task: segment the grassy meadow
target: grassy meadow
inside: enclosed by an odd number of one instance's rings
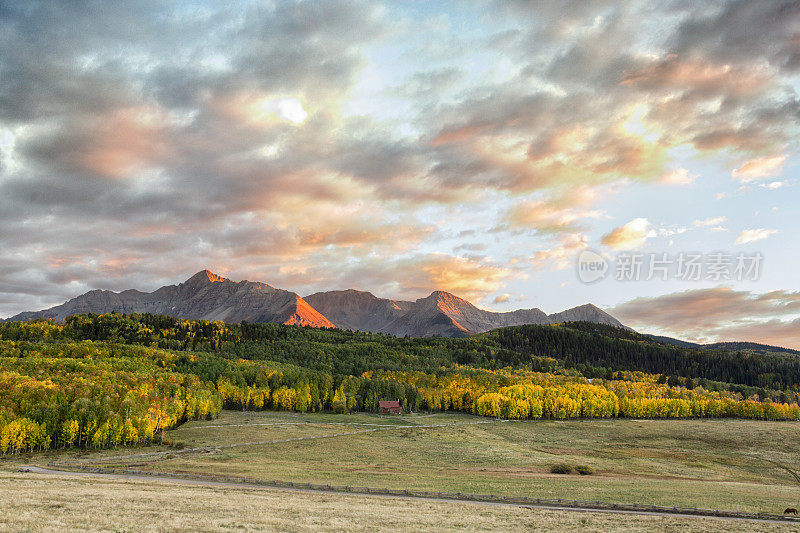
[[[50,452],[40,459],[86,462],[176,472],[247,476],[261,479],[423,490],[589,500],[776,513],[800,505],[800,484],[792,473],[800,473],[800,423],[741,420],[656,420],[494,421],[462,414],[415,415],[400,417],[383,417],[362,413],[352,415],[225,411],[215,420],[190,422],[168,433],[168,438],[189,448],[235,445],[205,453],[171,453],[150,457],[137,457],[138,453],[166,450],[162,447],[94,451]],[[595,473],[587,476],[550,474],[550,466],[562,463],[589,466]],[[20,459],[3,459],[8,464]]]
[[[642,532],[647,531],[724,532],[743,527],[754,533],[789,530],[792,525],[752,522],[733,522],[725,519],[574,512],[430,501],[418,501],[354,495],[183,485],[161,481],[115,480],[0,472],[0,497],[4,503],[0,521],[0,530],[18,531],[92,530],[115,531],[321,531],[519,531]]]

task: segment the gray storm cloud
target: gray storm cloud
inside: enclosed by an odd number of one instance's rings
[[[440,287],[478,298],[497,290],[516,272],[503,259],[444,254],[443,232],[429,212],[459,205],[482,210],[489,194],[502,195],[509,204],[492,226],[509,236],[525,228],[552,239],[552,247],[530,256],[563,267],[566,253],[587,242],[585,233],[599,216],[592,201],[563,194],[564,187],[598,188],[628,181],[654,182],[666,169],[668,147],[687,144],[702,152],[724,152],[744,162],[763,153],[781,153],[797,138],[798,98],[789,80],[798,70],[798,8],[791,2],[734,2],[645,4],[609,2],[498,3],[485,18],[493,36],[450,35],[457,48],[442,47],[436,25],[395,19],[386,5],[355,1],[217,3],[0,2],[0,139],[13,139],[0,143],[0,316],[51,305],[91,288],[153,288],[209,266],[238,278],[262,279],[306,292],[356,280],[406,296]],[[405,57],[420,57],[417,67],[377,93],[403,102],[402,122],[347,111],[347,103],[369,85],[368,66],[381,60],[380,49],[400,35],[406,43]],[[502,82],[470,72],[471,53],[503,58],[514,67]],[[635,119],[654,127],[653,139],[629,132]],[[287,120],[280,101],[301,109],[300,120]],[[542,206],[544,214],[531,214],[530,206]]]

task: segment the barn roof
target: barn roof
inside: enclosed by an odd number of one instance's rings
[[[379,401],[379,406],[383,408],[400,407],[401,407],[400,402],[395,400],[390,400],[392,401]]]

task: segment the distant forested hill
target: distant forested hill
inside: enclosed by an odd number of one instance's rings
[[[560,327],[524,326],[499,329],[482,335],[493,345],[521,353],[552,357],[566,366],[578,368],[591,373],[591,367],[601,367],[614,370],[634,370],[695,379],[700,378],[773,389],[796,388],[800,385],[800,357],[790,357],[768,353],[705,348],[684,348],[662,344],[638,333],[603,325],[586,323],[568,323]]]
[[[663,344],[633,331],[604,324],[572,322],[554,326],[527,325],[502,328],[468,338],[399,338],[388,335],[272,324],[239,324],[179,319],[161,315],[142,314],[122,315],[118,314],[90,315],[70,316],[61,327],[44,321],[38,323],[52,335],[75,340],[96,340],[153,346],[165,349],[220,352],[245,359],[267,359],[344,375],[357,375],[370,370],[410,370],[431,371],[456,364],[492,369],[523,367],[538,371],[551,371],[557,367],[576,369],[589,377],[606,377],[617,371],[639,371],[677,377],[715,381],[774,390],[800,388],[800,357],[787,357],[766,352],[684,348]],[[15,339],[31,335],[36,326],[6,323],[0,325],[0,338]]]
[[[710,350],[721,350],[741,352],[759,353],[765,355],[789,356],[791,357],[800,356],[800,351],[788,348],[761,344],[753,342],[731,341],[720,342],[704,344],[700,344],[664,336],[648,335],[644,335],[659,343],[686,348]]]
[[[751,342],[735,342],[721,342],[702,345],[702,348],[714,350],[720,349],[722,350],[742,352],[749,352],[767,355],[792,356],[800,356],[800,351],[787,348],[779,347]]]

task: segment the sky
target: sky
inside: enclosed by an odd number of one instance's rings
[[[591,301],[640,331],[700,341],[749,340],[800,348],[799,221],[800,3],[775,1],[569,1],[375,2],[150,1],[0,2],[0,317],[50,307],[91,289],[147,290],[182,281],[204,267],[232,279],[258,280],[305,295],[321,290],[356,288],[389,298],[416,299],[440,288],[495,311],[537,307],[549,313]],[[601,278],[586,282],[584,257],[604,266]]]

